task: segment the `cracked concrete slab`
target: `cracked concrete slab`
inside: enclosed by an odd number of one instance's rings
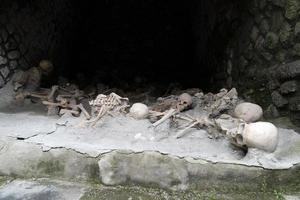
[[[1,137],[6,137],[23,138],[25,142],[40,145],[44,152],[60,148],[70,149],[80,153],[95,157],[114,150],[127,150],[135,152],[151,151],[155,151],[173,156],[181,157],[190,157],[194,159],[200,159],[216,163],[232,163],[250,166],[256,166],[271,169],[286,169],[300,163],[300,135],[293,130],[285,129],[279,129],[279,144],[277,150],[273,153],[266,153],[258,150],[250,149],[246,157],[243,157],[243,153],[237,149],[232,148],[231,144],[225,138],[221,139],[209,139],[208,134],[205,130],[192,129],[185,137],[178,139],[174,138],[175,134],[174,130],[168,128],[168,122],[157,129],[150,128],[151,124],[148,120],[137,120],[124,116],[120,116],[113,118],[109,116],[105,117],[97,127],[93,128],[80,127],[79,124],[83,119],[67,116],[60,118],[51,118],[41,114],[32,114],[32,112],[23,112],[19,113],[0,113],[0,129]]]

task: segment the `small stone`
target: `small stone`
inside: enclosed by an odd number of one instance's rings
[[[300,22],[297,22],[295,26],[295,28],[294,33],[296,37],[300,36]]]
[[[245,58],[244,56],[241,56],[239,61],[240,71],[243,72],[249,63]]]
[[[264,58],[265,60],[270,61],[273,59],[273,55],[271,53],[264,51],[262,51],[261,54]]]
[[[289,109],[292,111],[300,111],[300,96],[298,96],[291,98],[289,101]]]
[[[279,33],[279,38],[280,42],[284,45],[288,45],[291,41],[292,33],[292,29],[290,24],[286,23],[285,22],[281,29]]]
[[[0,56],[0,65],[4,65],[7,64],[8,61],[7,58]]]
[[[288,101],[283,97],[282,96],[279,92],[275,91],[271,94],[272,101],[276,107],[280,108],[286,105],[287,103],[288,105]]]
[[[265,34],[270,30],[270,27],[268,21],[265,19],[263,19],[260,24],[259,28],[262,33]]]
[[[278,35],[272,32],[270,32],[266,35],[264,44],[266,48],[270,49],[274,49],[276,48],[278,44],[279,38],[280,37],[276,36]]]
[[[15,51],[10,51],[8,54],[8,58],[11,59],[18,59],[20,57],[20,53],[18,51],[14,50]]]
[[[0,75],[0,88],[2,88],[4,86],[5,82]]]
[[[13,70],[17,69],[18,65],[18,62],[14,60],[13,60],[9,62],[9,67],[12,71]]]
[[[15,29],[12,24],[8,24],[7,26],[7,30],[9,34],[13,34]]]
[[[0,35],[2,42],[6,43],[4,42],[6,42],[8,38],[8,34],[6,30],[2,28],[0,32]]]
[[[290,20],[294,20],[293,19],[297,18],[298,14],[299,6],[298,0],[285,0],[285,17]]]
[[[254,22],[255,20],[256,24],[260,24],[261,20],[265,17],[263,15],[259,14],[255,14],[254,17]]]
[[[300,56],[300,43],[296,43],[293,48],[294,53],[295,55]]]
[[[286,55],[287,55],[285,51],[281,51],[277,52],[277,54],[275,56],[276,60],[281,61],[279,62],[284,62],[286,59]]]
[[[270,21],[271,27],[272,32],[278,32],[278,31],[281,27],[285,19],[281,11],[279,10],[274,10],[271,17]]]
[[[284,7],[284,0],[271,0],[271,3],[276,6],[280,7]]]
[[[9,50],[7,51],[12,50],[19,48],[18,47],[18,45],[15,40],[11,39],[9,39],[5,45],[6,50]]]
[[[260,35],[257,39],[255,43],[255,48],[259,50],[264,49],[263,47],[265,42],[265,41],[264,37]]]
[[[258,30],[257,26],[253,26],[250,36],[251,41],[254,42],[255,42],[257,38],[259,35],[259,28]]]
[[[4,56],[6,54],[4,48],[0,46],[0,56]]]
[[[2,76],[6,78],[6,76],[7,78],[10,71],[7,67],[4,67],[0,69],[0,74],[1,72]]]
[[[246,49],[245,48],[244,56],[246,59],[251,60],[253,56],[253,45],[250,43]]]
[[[270,90],[274,90],[280,86],[280,85],[279,81],[275,79],[270,79],[272,80],[269,80],[267,84],[267,88]]]
[[[266,0],[261,0],[259,3],[259,7],[262,11],[266,6],[267,4]]]
[[[259,105],[247,102],[239,104],[238,104],[234,110],[234,116],[245,121],[249,123],[249,122],[253,122],[257,121],[261,118],[263,114],[263,110],[262,109]]]
[[[293,93],[297,91],[297,81],[293,80],[294,81],[288,81],[283,83],[280,87],[280,93],[282,94],[286,94]]]
[[[280,115],[276,107],[272,104],[270,105],[269,105],[265,112],[264,116],[268,118],[276,118],[280,116]]]
[[[293,111],[295,112],[290,112],[290,117],[291,121],[295,126],[300,127],[300,111]]]

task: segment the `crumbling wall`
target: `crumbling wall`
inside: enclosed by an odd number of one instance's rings
[[[233,38],[231,44],[228,48],[228,61],[225,71],[229,80],[233,80],[233,85],[241,90],[245,98],[249,98],[264,106],[267,110],[267,115],[273,117],[281,115],[291,116],[294,121],[299,124],[300,118],[300,90],[299,86],[300,68],[300,52],[300,0],[254,0],[249,2],[246,12],[242,15],[240,27]]]
[[[66,25],[69,23],[70,15],[68,8],[69,4],[68,0],[38,0],[22,1],[2,0],[0,7],[0,84],[0,88],[9,80],[15,69],[20,68],[25,69],[37,64],[42,59],[47,59],[56,60],[60,59],[59,54],[62,58],[64,52],[62,50],[64,42],[63,38],[66,33]]]

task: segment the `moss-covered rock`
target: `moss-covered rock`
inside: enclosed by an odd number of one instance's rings
[[[288,23],[284,23],[280,31],[279,32],[279,39],[283,46],[286,46],[290,44],[292,40],[293,33],[292,32],[293,30],[290,24]]]
[[[279,38],[277,34],[273,32],[269,32],[269,34],[268,32],[265,38],[264,44],[267,49],[274,49],[278,46]]]
[[[300,43],[296,43],[293,48],[293,51],[295,55],[300,56]]]
[[[297,0],[285,0],[285,17],[290,20],[296,19],[298,17],[299,5],[299,1]]]

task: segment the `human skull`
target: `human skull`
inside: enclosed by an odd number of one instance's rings
[[[145,104],[140,103],[137,103],[133,104],[129,111],[131,116],[136,119],[143,119],[147,117],[149,113],[149,109],[148,108]]]
[[[190,107],[192,106],[193,101],[192,96],[187,93],[182,93],[178,98],[178,102],[176,106],[177,110],[181,111],[185,110]]]
[[[245,128],[246,123],[239,123],[238,126],[235,127],[230,129],[227,129],[226,134],[234,145],[240,147],[245,147],[246,145],[243,140],[243,132]]]
[[[47,60],[41,60],[39,64],[40,69],[42,70],[43,74],[47,74],[46,75],[50,73],[50,71],[51,73],[53,69],[53,65],[51,61]]]
[[[278,142],[278,130],[272,123],[266,122],[257,122],[248,124],[244,123],[240,123],[238,127],[231,129],[227,131],[227,135],[232,139],[233,144],[240,147],[245,146],[252,148],[255,148],[263,150],[269,152],[274,152],[277,146]]]
[[[261,107],[261,106],[251,103],[245,102],[243,103],[238,104],[234,110],[234,116],[245,121],[249,123],[252,122],[258,121],[262,116],[263,115],[263,111]]]

